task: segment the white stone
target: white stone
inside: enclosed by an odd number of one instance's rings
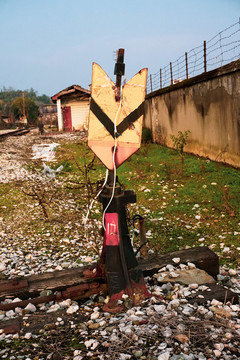
[[[170,353],[167,351],[159,355],[158,356],[158,360],[168,360],[170,356]]]
[[[130,315],[128,319],[126,319],[133,322],[134,321],[139,321],[139,317],[135,315]]]
[[[22,308],[18,307],[16,308],[15,309],[15,313],[21,315],[22,315]]]
[[[216,357],[220,357],[221,355],[221,351],[217,350],[213,350],[214,354]]]
[[[13,317],[15,314],[16,313],[12,310],[8,310],[10,311],[7,311],[5,315],[7,316],[5,317]]]
[[[184,297],[187,297],[191,295],[191,292],[189,290],[185,290],[183,293]]]
[[[36,310],[37,310],[35,305],[30,303],[25,307],[25,310],[32,312],[36,312]]]
[[[101,327],[105,325],[106,325],[106,321],[104,320],[103,320],[99,322],[99,324]]]
[[[162,290],[160,286],[154,286],[153,289],[152,294],[155,295],[155,294],[158,295],[162,294]]]
[[[182,260],[178,257],[174,258],[173,257],[172,261],[177,264],[181,262],[179,261]]]
[[[92,345],[95,341],[94,339],[91,339],[84,342],[84,343],[87,348],[91,347]]]
[[[228,272],[230,276],[236,276],[237,273],[236,270],[232,269],[229,269],[229,272]]]
[[[183,307],[182,313],[186,315],[188,315],[192,314],[193,310],[192,308],[187,305]]]
[[[0,272],[7,270],[6,269],[6,267],[4,263],[2,263],[4,262],[0,263]]]
[[[200,290],[204,292],[205,291],[209,289],[209,287],[204,285],[201,285],[199,288]]]
[[[221,306],[222,304],[222,303],[215,299],[214,298],[211,302],[211,305],[216,306]]]
[[[92,262],[92,257],[88,256],[86,256],[85,261],[86,262]]]
[[[208,308],[207,310],[204,306],[199,306],[198,308],[198,312],[201,314],[206,314],[208,312]]]
[[[160,282],[160,283],[164,281],[164,279],[167,275],[163,273],[157,276],[157,281]]]
[[[61,265],[59,265],[54,269],[57,270],[62,270],[63,269]]]
[[[224,253],[228,253],[230,250],[230,248],[228,247],[224,247],[222,251]]]
[[[154,310],[157,312],[161,313],[165,312],[166,308],[166,306],[164,305],[153,305]]]
[[[95,319],[99,318],[99,314],[100,316],[99,312],[93,312],[91,315],[91,320],[95,320]]]
[[[197,283],[193,283],[189,285],[189,288],[192,289],[197,289],[198,288],[198,284]]]
[[[214,345],[215,349],[221,351],[221,353],[224,348],[224,344],[220,343],[215,343]]]
[[[71,305],[69,308],[68,308],[66,312],[68,313],[66,314],[71,314],[77,312],[79,310],[79,306],[76,304]]]
[[[126,360],[131,359],[131,355],[122,353],[120,353],[119,356],[119,360]]]
[[[170,271],[169,275],[171,279],[172,278],[176,278],[179,277],[179,274],[175,273],[174,271]]]
[[[199,208],[200,207],[199,204],[194,204],[193,209],[195,208]]]
[[[131,335],[132,334],[132,330],[131,327],[127,327],[124,329],[124,333],[127,335]]]
[[[135,357],[139,358],[140,357],[141,357],[143,353],[142,350],[137,350],[139,351],[136,351],[133,353]]]
[[[70,264],[70,262],[63,262],[62,265],[63,268],[68,268]]]
[[[205,315],[206,320],[207,319],[211,319],[213,316],[213,312],[212,311],[208,311]]]
[[[161,343],[160,344],[158,347],[159,350],[163,350],[167,347],[167,343],[163,342]]]
[[[18,302],[22,300],[18,298],[14,298],[12,302]]]
[[[95,350],[96,348],[99,344],[99,342],[95,340],[91,347],[91,350]]]
[[[167,337],[165,338],[170,338],[172,335],[172,330],[168,327],[166,327],[162,332],[163,336]]]
[[[154,313],[155,313],[153,309],[149,307],[147,307],[146,310],[147,315],[150,316],[154,315]]]
[[[75,356],[80,355],[81,354],[81,350],[75,350],[73,354]]]
[[[70,306],[72,301],[70,300],[72,299],[67,299],[61,302],[59,302],[59,304],[61,308],[65,308]]]
[[[196,265],[194,263],[188,262],[187,265],[190,269],[192,269],[196,268]]]
[[[170,307],[168,308],[173,308],[173,309],[178,307],[180,303],[179,299],[175,299],[171,301],[170,301],[168,306]]]
[[[179,264],[180,269],[182,270],[186,268],[187,266],[184,264]]]
[[[30,339],[32,337],[32,333],[30,332],[29,332],[25,334],[24,338],[26,339]]]
[[[56,311],[60,309],[60,305],[58,304],[54,304],[51,306],[50,307],[47,311],[47,313],[55,312]]]
[[[136,316],[140,317],[144,315],[144,312],[139,310],[138,309],[135,313]]]

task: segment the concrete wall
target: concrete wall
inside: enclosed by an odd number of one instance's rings
[[[227,163],[240,168],[240,60],[220,68],[196,77],[154,92],[146,96],[146,100],[144,120],[144,126],[152,129],[153,137],[154,142],[171,147],[174,147],[170,135],[177,135],[178,131],[190,130],[191,132],[185,151],[215,160]]]

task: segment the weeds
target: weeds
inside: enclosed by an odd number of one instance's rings
[[[146,219],[147,245],[147,250],[154,249],[163,253],[190,246],[208,245],[220,253],[225,244],[231,244],[231,256],[224,255],[220,262],[237,264],[240,260],[239,240],[240,236],[240,224],[239,211],[240,195],[239,191],[240,179],[240,174],[239,170],[220,164],[216,167],[214,162],[206,159],[201,159],[185,153],[184,162],[184,176],[176,172],[179,155],[171,150],[156,144],[146,144],[117,170],[119,181],[128,189],[135,190],[137,197],[137,203],[127,206],[132,217],[138,213]],[[102,246],[102,238],[100,234],[100,229],[102,225],[102,209],[98,201],[94,202],[87,224],[87,237],[84,233],[83,223],[93,198],[101,187],[105,172],[105,168],[86,148],[85,144],[67,143],[58,148],[56,167],[64,164],[64,169],[58,176],[56,181],[51,181],[44,187],[39,184],[29,184],[23,183],[17,187],[7,184],[0,184],[0,226],[9,229],[9,224],[19,232],[19,226],[24,234],[33,234],[37,233],[47,241],[45,234],[51,232],[55,247],[59,247],[63,238],[70,242],[79,239],[84,245],[80,251],[97,254]],[[134,239],[134,247],[138,248],[140,244],[138,238]],[[47,221],[42,221],[41,212]],[[22,187],[26,193],[23,197]],[[142,148],[146,146],[148,151]]]
[[[36,179],[28,181],[22,189],[23,194],[31,198],[32,198],[32,200],[38,204],[41,209],[45,219],[48,220],[49,218],[49,208],[51,207],[52,203],[57,197],[57,190],[52,180],[38,179],[36,177]]]
[[[184,150],[184,148],[187,143],[188,136],[191,134],[190,130],[185,130],[184,132],[180,131],[178,131],[178,135],[170,135],[171,140],[172,139],[174,146],[178,152],[180,156],[181,160],[181,174],[183,174],[183,168],[185,155]]]
[[[230,194],[230,190],[229,186],[219,187],[221,186],[217,185],[218,190],[221,196],[222,201],[222,205],[226,210],[228,214],[232,217],[236,216],[236,213],[234,208],[232,204],[231,205],[231,200],[232,196]]]
[[[85,240],[97,255],[99,255],[100,251],[98,243],[98,238],[95,233],[99,232],[98,230],[98,223],[95,218],[91,213],[92,206],[99,189],[102,185],[102,181],[93,181],[92,175],[95,171],[94,165],[96,160],[95,154],[92,159],[87,162],[86,157],[84,157],[84,162],[82,166],[74,157],[74,161],[80,176],[80,181],[75,181],[71,183],[74,184],[74,190],[84,190],[79,194],[82,196],[84,192],[84,198],[86,199],[87,205],[85,209],[85,217],[84,221],[85,233]],[[73,189],[72,185],[67,185],[67,189]],[[89,235],[92,234],[92,236]]]

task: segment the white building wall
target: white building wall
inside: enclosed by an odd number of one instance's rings
[[[80,130],[87,127],[88,123],[89,113],[89,101],[77,101],[75,102],[69,102],[68,105],[69,106],[71,107],[72,125],[72,129],[75,130]]]
[[[58,130],[61,131],[63,130],[63,119],[62,114],[61,103],[61,99],[58,99],[57,101],[57,105],[58,121]]]

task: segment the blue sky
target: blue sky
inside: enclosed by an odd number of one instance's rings
[[[113,52],[119,48],[125,48],[126,78],[130,78],[143,67],[148,67],[150,73],[154,73],[171,61],[175,60],[189,50],[202,44],[204,40],[208,40],[225,28],[238,21],[240,14],[240,0],[150,0],[146,1],[138,0],[88,0],[0,0],[0,90],[4,86],[22,90],[34,88],[40,95],[44,93],[50,96],[73,84],[78,84],[86,88],[91,81],[91,69],[93,61],[101,65],[113,80],[114,58]]]

